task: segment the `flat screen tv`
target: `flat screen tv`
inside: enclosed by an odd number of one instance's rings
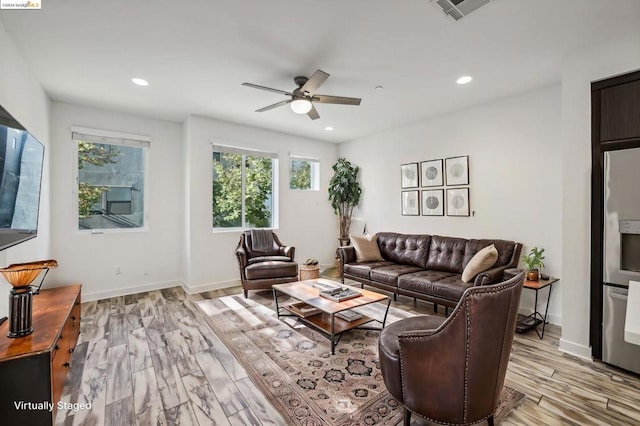
[[[37,231],[42,171],[44,156],[44,146],[34,137],[0,105],[0,251],[37,236]]]

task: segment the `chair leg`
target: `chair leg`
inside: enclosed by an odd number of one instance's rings
[[[494,426],[494,418],[492,414],[491,416],[489,416],[487,420],[488,424],[488,426]]]
[[[404,418],[404,426],[409,426],[411,422],[411,411],[409,410],[405,407]]]
[[[248,291],[247,289],[243,289],[244,295],[245,300],[248,296]]]

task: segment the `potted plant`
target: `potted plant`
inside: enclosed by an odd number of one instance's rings
[[[538,281],[539,277],[539,268],[543,268],[544,266],[543,260],[545,259],[544,252],[544,248],[540,249],[534,246],[528,254],[523,256],[522,260],[527,270],[527,279],[531,281]]]
[[[353,165],[344,158],[339,158],[337,162],[332,166],[334,174],[329,183],[328,193],[331,204],[335,212],[339,217],[339,240],[341,245],[349,245],[349,233],[353,209],[359,203],[362,190],[357,180],[359,171],[359,167]]]

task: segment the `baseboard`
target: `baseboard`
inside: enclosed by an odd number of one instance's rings
[[[235,279],[231,280],[223,281],[211,283],[207,283],[199,285],[191,286],[185,283],[182,283],[182,286],[188,294],[195,294],[200,293],[206,291],[216,290],[224,288],[234,287],[242,285],[240,279]]]
[[[158,290],[182,285],[182,282],[178,281],[166,281],[164,282],[160,282],[136,286],[95,292],[85,292],[84,287],[82,291],[82,302],[92,301],[133,294],[148,291]]]
[[[568,341],[560,337],[558,350],[570,355],[572,355],[584,360],[592,362],[593,361],[592,356],[591,348],[583,345]]]

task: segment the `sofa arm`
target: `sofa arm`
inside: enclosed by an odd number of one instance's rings
[[[481,275],[486,274],[489,278],[489,282],[486,284],[490,284],[502,281],[505,268],[506,269],[507,269],[507,265],[502,265],[504,266],[500,266],[492,268],[483,272],[484,273],[478,274]],[[475,286],[475,282],[474,280],[474,284]]]
[[[340,260],[340,269],[339,273],[342,278],[344,271],[344,265],[350,263],[356,262],[356,257],[355,248],[352,246],[339,246],[336,251]]]
[[[280,250],[282,254],[283,255],[288,257],[292,260],[290,261],[294,261],[295,255],[295,247],[291,246],[282,246],[284,247],[280,247]]]
[[[247,265],[248,261],[246,252],[244,248],[243,249],[242,244],[239,244],[235,251],[236,257],[238,264],[240,272],[241,278],[243,281],[245,278],[245,269]]]
[[[481,286],[486,285],[491,283],[491,276],[484,272],[477,275],[474,280],[473,286]]]

